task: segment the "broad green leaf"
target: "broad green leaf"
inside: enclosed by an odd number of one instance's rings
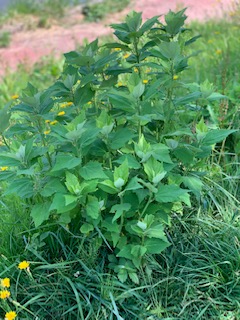
[[[48,220],[50,212],[50,208],[51,204],[50,202],[47,202],[43,203],[39,203],[34,205],[31,211],[31,217],[33,218],[33,222],[34,222],[36,228],[40,226],[44,221]]]
[[[54,194],[55,193],[66,193],[67,191],[67,190],[64,186],[60,181],[59,178],[54,178],[56,177],[52,178],[45,184],[43,190],[39,193],[44,197],[48,197]]]
[[[123,203],[121,204],[117,204],[113,206],[112,207],[110,211],[110,213],[115,213],[114,218],[113,216],[112,222],[113,222],[119,218],[125,213],[123,212],[129,211],[131,207],[131,204],[127,203]]]
[[[114,185],[113,181],[109,180],[105,180],[103,181],[98,184],[99,188],[100,188],[105,192],[111,194],[115,194],[119,192],[118,188],[114,186]]]
[[[106,179],[107,177],[107,176],[104,172],[101,163],[93,161],[89,161],[86,165],[81,168],[79,172],[81,176],[82,177],[86,180],[99,179]]]
[[[33,181],[29,178],[19,178],[21,179],[16,179],[12,182],[10,184],[7,188],[7,189],[4,193],[5,195],[14,194],[22,198],[29,198],[33,196],[35,191],[34,188]]]
[[[139,82],[135,88],[133,90],[132,95],[135,97],[133,98],[139,99],[143,94],[145,89],[145,85],[141,82]]]
[[[163,164],[159,162],[155,159],[152,157],[151,157],[143,164],[145,173],[147,174],[149,180],[155,184],[158,184],[165,176],[167,172],[164,170],[163,165]]]
[[[157,224],[159,225],[152,226],[148,229],[146,230],[145,235],[149,238],[156,238],[161,239],[166,242],[167,242],[167,239],[164,232],[164,226],[161,224]]]
[[[139,279],[137,273],[133,272],[129,272],[128,275],[131,280],[136,284],[139,284]]]
[[[233,130],[235,129],[230,130],[226,129],[219,129],[215,130],[209,131],[203,139],[202,142],[202,144],[207,146],[212,145],[219,142],[223,141],[226,138],[231,134],[238,131],[239,130]]]
[[[165,58],[170,59],[172,60],[178,56],[179,56],[180,52],[180,46],[178,42],[162,42],[158,47],[160,52]]]
[[[77,158],[69,154],[68,155],[62,154],[63,155],[59,154],[61,155],[57,155],[56,160],[56,162],[51,171],[52,172],[60,171],[61,170],[66,169],[70,169],[74,168],[79,165],[81,164],[81,158]]]
[[[53,200],[49,210],[50,211],[56,210],[58,214],[70,212],[71,210],[77,206],[77,202],[72,202],[71,204],[67,205],[66,206],[65,198],[65,194],[57,193],[56,193],[53,198]]]
[[[164,185],[160,184],[158,192],[155,195],[156,202],[157,201],[161,203],[174,202],[182,201],[186,203],[187,204],[189,204],[189,195],[188,193],[189,191],[185,189],[183,189],[175,185]]]
[[[142,14],[141,12],[137,12],[133,11],[134,12],[129,13],[126,18],[126,23],[128,27],[130,32],[136,32],[139,28],[141,26],[142,20]]]
[[[131,251],[134,246],[135,245],[129,244],[128,244],[124,246],[117,255],[117,257],[127,258],[126,259],[132,260],[133,256],[131,252]]]
[[[139,169],[141,166],[139,162],[133,155],[129,154],[126,154],[122,155],[119,159],[112,161],[115,163],[122,164],[127,158],[128,163],[128,167],[134,169]]]
[[[147,249],[147,253],[154,254],[159,254],[163,251],[169,246],[170,246],[170,243],[162,240],[163,239],[149,238],[144,241],[144,245]]]
[[[123,186],[128,180],[129,173],[129,169],[127,159],[118,167],[115,167],[114,172],[114,184],[116,187],[116,182],[120,180],[118,179],[122,179],[123,180],[123,184],[120,186]]]
[[[81,227],[80,229],[81,233],[86,234],[87,234],[94,230],[94,229],[93,225],[88,223],[84,223]]]
[[[137,181],[139,181],[138,177],[133,177],[135,178],[132,178],[126,186],[124,190],[125,191],[136,190],[141,189],[144,187]]]
[[[93,196],[88,196],[87,204],[86,207],[86,211],[87,215],[93,219],[98,219],[100,212],[100,207],[99,202],[97,198]]]
[[[65,184],[69,192],[75,194],[79,194],[80,192],[80,184],[78,178],[73,174],[67,171],[66,174],[66,180]]]
[[[77,204],[78,199],[79,198],[75,196],[70,194],[66,194],[68,195],[64,195],[65,201],[65,205],[67,206],[74,203]]]
[[[134,245],[131,250],[131,254],[136,258],[139,258],[144,256],[147,251],[147,248],[144,246],[138,245]]]
[[[112,132],[109,136],[110,143],[110,147],[114,150],[115,150],[119,149],[123,147],[134,137],[134,133],[127,128],[122,128],[114,132]]]
[[[201,192],[203,185],[203,183],[200,178],[191,176],[186,176],[182,177],[183,184],[188,188],[195,194],[198,199],[200,198]]]
[[[21,163],[20,159],[17,158],[17,156],[9,153],[1,153],[0,156],[0,166],[9,166],[7,167],[13,166],[17,166],[21,165]]]

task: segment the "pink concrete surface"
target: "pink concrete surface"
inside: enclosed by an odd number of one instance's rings
[[[227,11],[233,9],[233,0],[144,0],[135,0],[123,12],[109,16],[104,21],[97,23],[86,23],[82,21],[82,17],[79,14],[75,16],[74,24],[68,24],[64,26],[56,25],[48,29],[24,30],[26,31],[16,30],[12,35],[12,39],[9,47],[5,48],[0,48],[0,74],[4,76],[4,70],[8,69],[15,70],[19,64],[23,63],[30,66],[37,62],[42,57],[52,54],[58,56],[64,53],[75,49],[77,44],[83,43],[84,39],[93,40],[98,37],[109,34],[112,31],[108,24],[122,21],[127,13],[132,10],[141,11],[144,19],[150,18],[156,15],[164,15],[170,10],[180,9],[187,7],[186,13],[188,17],[188,21],[195,20],[199,20],[203,21],[210,18],[219,18]]]

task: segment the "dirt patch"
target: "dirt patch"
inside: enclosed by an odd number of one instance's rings
[[[195,20],[204,20],[215,17],[217,18],[222,17],[225,13],[233,8],[233,0],[181,0],[183,1],[175,0],[168,1],[160,0],[137,0],[128,7],[123,12],[109,16],[103,21],[96,23],[88,23],[84,22],[80,6],[70,10],[64,19],[57,22],[53,21],[51,27],[44,29],[36,28],[36,19],[31,18],[30,23],[26,29],[26,22],[20,21],[14,21],[8,26],[4,27],[5,31],[9,27],[12,35],[12,39],[9,48],[0,48],[0,74],[3,75],[5,69],[15,70],[19,64],[25,64],[31,66],[42,57],[52,54],[59,56],[64,53],[75,49],[77,45],[82,44],[84,39],[93,40],[97,37],[107,35],[111,33],[110,23],[120,22],[129,11],[134,10],[143,12],[143,19],[151,18],[156,15],[165,15],[170,9],[175,10],[187,7],[188,21]]]

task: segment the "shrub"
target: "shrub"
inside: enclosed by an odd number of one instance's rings
[[[86,238],[99,238],[100,244],[108,252],[109,268],[114,270],[123,283],[128,278],[138,284],[138,269],[145,266],[147,255],[158,254],[170,245],[164,229],[171,227],[171,212],[183,213],[191,207],[191,202],[200,204],[206,158],[213,155],[214,145],[236,130],[214,129],[204,123],[205,106],[225,97],[214,92],[210,84],[206,82],[200,85],[181,82],[181,75],[188,67],[188,46],[198,38],[189,38],[189,31],[184,27],[185,15],[183,10],[176,13],[170,11],[165,18],[166,24],[159,22],[157,16],[142,23],[141,13],[134,12],[128,15],[124,23],[111,25],[119,42],[109,43],[99,47],[97,40],[85,46],[81,52],[74,51],[65,54],[66,61],[61,77],[43,93],[29,83],[15,104],[11,101],[0,113],[0,126],[4,144],[1,148],[0,159],[0,179],[9,182],[5,195],[15,194],[24,199],[36,228],[42,227],[49,228],[56,223],[66,226],[71,233]]]

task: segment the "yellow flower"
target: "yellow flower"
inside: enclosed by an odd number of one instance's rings
[[[59,121],[55,120],[53,121],[52,122],[51,120],[50,125],[54,125]]]
[[[134,72],[138,73],[139,72],[138,68],[134,67],[134,70],[133,68]]]
[[[51,132],[51,130],[48,130],[44,131],[44,134],[47,135]]]
[[[3,278],[5,279],[1,279],[1,286],[7,288],[11,287],[10,286],[10,279],[8,278]]]
[[[123,55],[123,58],[126,59],[131,55],[127,53]]]
[[[9,297],[10,297],[10,292],[7,290],[2,290],[4,291],[0,291],[0,297],[1,299],[5,299]]]
[[[77,82],[75,83],[80,84],[81,82],[81,80],[77,80]]]
[[[51,120],[47,120],[49,119],[45,120],[45,122],[46,124],[51,122]]]
[[[19,98],[19,95],[15,94],[16,95],[12,95],[11,97],[14,101],[15,100]]]
[[[90,105],[92,104],[92,101],[88,101],[87,104]]]
[[[2,166],[4,167],[0,167],[1,172],[2,171],[4,171],[8,170],[8,166]]]
[[[65,111],[60,111],[62,112],[58,112],[58,116],[62,116],[65,115]]]
[[[25,269],[27,269],[29,267],[30,263],[26,261],[23,261],[19,263],[18,268],[22,270]]]
[[[118,82],[118,84],[117,84],[119,87],[124,85],[123,84],[122,82]]]
[[[176,80],[180,77],[178,75],[174,75],[173,78],[173,80]]]
[[[142,84],[147,84],[148,82],[147,78],[146,80],[145,78],[142,82],[144,83]]]
[[[114,48],[114,51],[121,51],[121,48]]]
[[[11,312],[7,312],[5,315],[5,320],[14,320],[17,316],[16,312],[14,311],[9,311]]]
[[[221,49],[217,49],[216,52],[217,55],[219,55],[223,52],[222,51]]]
[[[61,104],[60,107],[61,108],[63,108],[73,105],[73,102],[65,102]]]

